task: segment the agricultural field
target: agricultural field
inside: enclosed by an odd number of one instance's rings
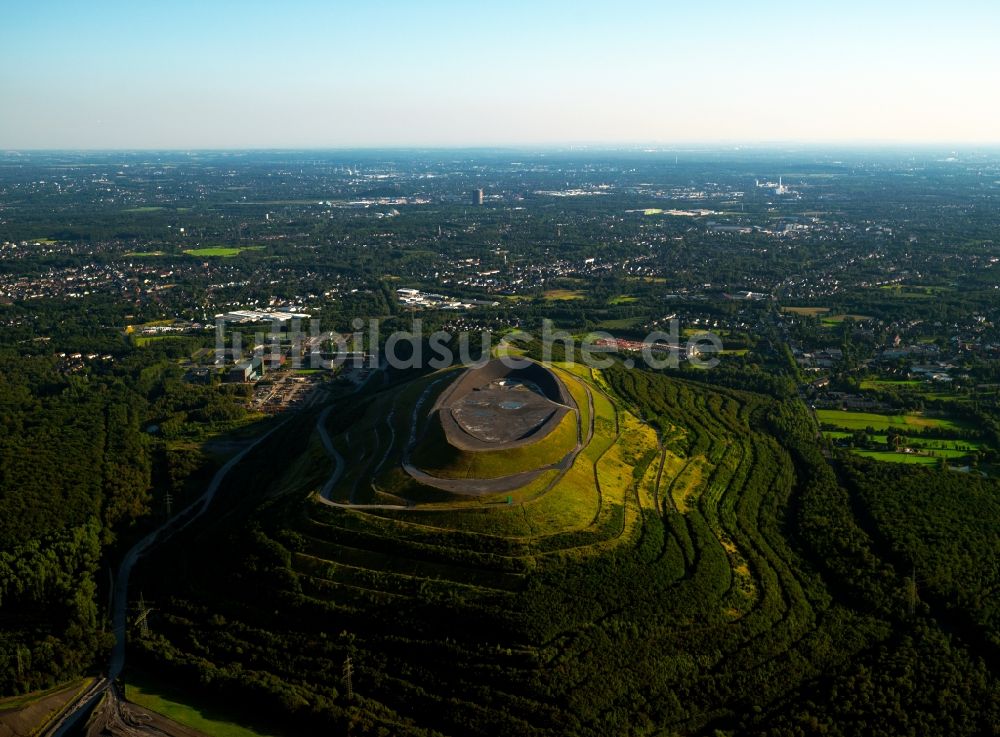
[[[880,451],[856,450],[854,453],[860,457],[882,462],[900,463],[922,465],[936,465],[941,463],[939,457],[914,453],[909,453],[893,451]]]
[[[159,335],[134,336],[133,340],[136,346],[143,347],[160,341],[184,339],[189,339],[193,336],[178,334],[163,334]]]
[[[625,277],[625,281],[630,282],[636,282],[644,284],[655,284],[659,285],[666,284],[670,281],[666,278],[661,276],[629,276]]]
[[[843,323],[846,320],[851,320],[857,322],[859,322],[871,319],[870,316],[858,314],[837,314],[833,315],[824,315],[820,320],[821,325],[825,327],[836,327]]]
[[[816,414],[821,425],[829,425],[848,430],[863,430],[870,427],[877,431],[883,431],[893,427],[897,430],[935,428],[946,430],[962,430],[961,424],[945,418],[927,416],[921,413],[884,414],[843,410],[817,409]]]
[[[637,303],[640,299],[633,295],[625,294],[619,294],[609,299],[608,304],[613,306]]]
[[[935,437],[929,438],[910,435],[912,436],[902,436],[902,442],[904,446],[942,453],[946,455],[959,455],[980,450],[981,445],[977,442],[964,439],[952,439]],[[852,433],[845,431],[826,431],[824,436],[837,440],[844,440],[852,437]],[[869,436],[872,442],[886,444],[888,441],[888,436],[884,434],[876,434]]]
[[[556,302],[563,301],[584,300],[586,295],[582,290],[574,290],[561,288],[548,290],[543,293],[543,299],[546,301],[552,301]]]
[[[947,418],[929,417],[916,413],[895,415],[820,409],[815,412],[826,437],[836,443],[849,446],[853,454],[875,461],[918,465],[965,464],[977,459],[981,444],[960,434],[964,426]],[[887,430],[897,433],[895,443],[891,446]],[[920,434],[926,430],[940,431],[931,436]],[[862,441],[856,441],[855,435],[860,432],[864,436]],[[875,432],[865,433],[871,427]]]
[[[633,317],[631,318],[622,318],[605,320],[598,323],[596,327],[600,330],[612,330],[631,329],[641,325],[645,320],[641,317]]]
[[[789,306],[780,308],[782,312],[802,316],[808,316],[812,317],[826,314],[830,312],[832,308],[826,307],[802,307]]]
[[[237,256],[244,252],[264,250],[264,246],[228,247],[217,246],[213,247],[208,247],[192,249],[187,249],[182,252],[188,255],[198,257],[220,257],[225,258]]]

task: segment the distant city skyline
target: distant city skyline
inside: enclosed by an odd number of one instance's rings
[[[781,143],[994,145],[1000,142],[1000,97],[994,91],[1000,75],[1000,6],[987,1],[862,3],[733,2],[721,0],[708,7],[645,1],[611,5],[591,0],[491,4],[447,1],[297,2],[286,4],[179,0],[147,4],[7,0],[0,16],[0,149],[120,149],[430,147]]]

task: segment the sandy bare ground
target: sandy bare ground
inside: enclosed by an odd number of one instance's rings
[[[84,729],[86,737],[207,737],[202,733],[177,723],[125,700],[115,685],[107,689],[92,712]]]

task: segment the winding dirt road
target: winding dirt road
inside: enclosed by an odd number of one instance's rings
[[[226,476],[244,458],[287,422],[283,421],[259,437],[224,464],[216,473],[203,493],[198,499],[141,539],[126,553],[119,567],[114,585],[112,603],[112,624],[115,640],[106,674],[97,681],[94,686],[83,693],[66,709],[61,717],[42,733],[42,737],[63,737],[69,734],[82,716],[90,711],[92,706],[100,704],[102,712],[109,709],[118,714],[124,714],[120,693],[114,684],[124,668],[126,652],[128,601],[128,585],[131,572],[140,557],[156,544],[187,527],[207,510]],[[130,724],[128,730],[114,734],[163,735],[163,730],[158,728],[140,732],[141,724]]]
[[[413,465],[410,460],[410,453],[417,441],[419,412],[435,387],[448,377],[442,377],[428,385],[415,403],[410,418],[409,438],[403,448],[401,466],[412,478],[425,485],[472,497],[496,494],[518,488],[532,481],[544,472],[550,470],[558,470],[559,474],[547,485],[545,492],[549,491],[566,473],[572,466],[576,458],[593,437],[595,424],[593,395],[589,386],[584,383],[589,407],[589,423],[585,429],[579,421],[580,412],[578,407],[574,407],[578,420],[577,444],[561,460],[544,467],[495,478],[481,479],[444,478],[429,475]],[[360,509],[375,509],[398,510],[413,509],[413,505],[373,504],[355,504],[353,498],[346,502],[335,502],[330,498],[332,491],[344,472],[346,463],[343,457],[336,449],[326,428],[326,420],[334,407],[330,405],[322,412],[317,421],[316,428],[327,453],[334,463],[334,469],[319,493],[318,501],[329,506]],[[389,417],[393,440],[379,464],[383,465],[394,444],[395,432],[391,423],[395,407]]]

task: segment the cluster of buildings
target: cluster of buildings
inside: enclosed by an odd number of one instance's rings
[[[211,329],[212,326],[194,321],[176,319],[168,324],[154,324],[132,325],[127,326],[125,330],[126,334],[137,334],[141,336],[150,336],[193,333],[198,331]]]
[[[609,352],[639,352],[646,351],[657,354],[669,353],[675,355],[679,358],[687,358],[689,346],[657,341],[640,341],[617,338],[606,339],[602,338],[593,342],[594,347],[601,348]],[[690,346],[692,353],[697,355],[697,350],[694,346]]]
[[[222,314],[215,315],[216,320],[221,320],[227,323],[246,324],[278,321],[283,323],[296,319],[309,319],[311,315],[303,312],[282,310],[235,310]]]
[[[755,180],[755,186],[760,189],[767,189],[772,191],[776,195],[781,196],[795,193],[787,186],[783,184],[782,178],[780,175],[778,182]]]
[[[175,275],[172,271],[159,266],[90,263],[85,265],[50,268],[37,274],[27,275],[17,273],[0,275],[0,298],[10,301],[55,298],[79,299],[94,294],[109,294],[115,296],[131,296],[157,292],[174,281]]]
[[[425,292],[412,288],[400,288],[395,291],[399,300],[403,305],[416,309],[443,309],[450,310],[471,309],[476,307],[489,306],[496,307],[500,302],[483,300],[461,300],[445,295]]]
[[[65,352],[60,352],[57,354],[59,370],[65,373],[74,373],[82,370],[89,363],[97,360],[109,363],[114,360],[113,356],[109,354],[86,353],[76,352],[69,353]]]
[[[831,369],[838,363],[843,360],[843,350],[838,348],[823,348],[812,351],[804,352],[798,349],[793,349],[793,355],[798,365],[802,368],[808,370],[814,370]]]

